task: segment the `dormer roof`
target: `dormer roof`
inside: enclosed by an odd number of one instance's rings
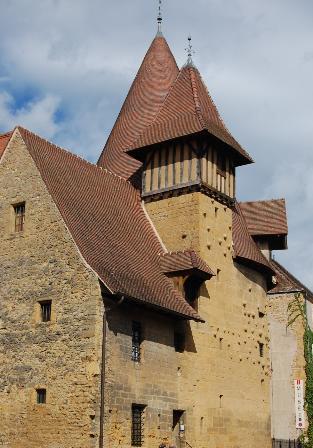
[[[235,153],[237,160],[237,165],[247,164],[253,162],[252,158],[248,154],[233,137],[225,125],[205,85],[197,68],[192,64],[188,64],[182,68],[175,82],[171,88],[160,110],[153,121],[129,147],[126,152],[138,159],[146,147],[166,141],[202,132],[207,132],[222,142]]]
[[[240,203],[241,209],[246,221],[250,235],[257,241],[260,240],[267,241],[271,250],[279,250],[287,248],[287,242],[288,228],[285,199],[272,199],[272,200],[245,202]]]

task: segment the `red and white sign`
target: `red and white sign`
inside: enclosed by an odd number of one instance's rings
[[[305,425],[304,418],[304,389],[303,380],[296,380],[294,381],[295,387],[295,402],[296,424],[296,428],[299,429],[304,429],[304,423]]]

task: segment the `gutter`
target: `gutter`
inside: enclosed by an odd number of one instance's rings
[[[110,307],[106,308],[104,304],[103,321],[102,342],[101,377],[100,405],[100,420],[99,443],[99,448],[104,448],[104,420],[105,402],[104,404],[105,398],[105,375],[106,353],[107,327],[107,316],[110,311],[114,310],[120,306],[124,302],[125,296],[121,296],[117,303],[116,303]]]

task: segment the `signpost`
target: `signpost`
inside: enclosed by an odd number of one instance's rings
[[[304,418],[304,389],[303,380],[296,380],[294,381],[295,387],[295,402],[296,424],[296,429],[304,429],[304,423],[305,425]]]

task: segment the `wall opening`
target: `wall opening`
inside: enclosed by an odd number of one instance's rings
[[[139,447],[143,446],[144,440],[144,414],[146,406],[147,405],[143,405],[133,404],[132,407],[132,416],[131,439],[131,445],[135,447]]]

